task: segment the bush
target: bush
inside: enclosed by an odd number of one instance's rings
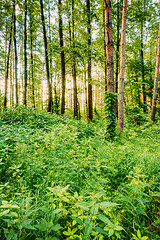
[[[147,120],[146,117],[142,111],[142,109],[137,106],[127,105],[125,109],[125,113],[127,117],[128,122],[135,126],[136,125],[140,126],[140,125],[144,124]]]

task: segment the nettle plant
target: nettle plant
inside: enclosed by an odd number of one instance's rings
[[[5,237],[4,239],[24,239],[27,237],[31,237],[35,239],[78,239],[82,240],[97,239],[104,239],[107,237],[122,239],[123,233],[120,233],[124,230],[117,218],[115,212],[120,205],[116,203],[104,201],[105,197],[102,193],[98,193],[92,196],[82,196],[75,192],[73,196],[67,190],[69,185],[63,188],[59,186],[51,187],[47,187],[47,191],[41,204],[41,206],[37,206],[34,199],[28,197],[23,199],[22,203],[16,203],[12,201],[2,201],[2,205],[0,206],[1,226],[2,226],[1,235]]]

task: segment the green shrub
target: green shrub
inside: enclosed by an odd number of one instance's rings
[[[133,125],[139,125],[139,126],[145,123],[146,123],[147,120],[146,117],[142,111],[142,109],[137,106],[135,106],[127,105],[125,108],[125,112],[128,122],[132,124]]]

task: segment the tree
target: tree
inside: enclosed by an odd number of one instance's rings
[[[14,36],[13,34],[14,38],[14,42],[15,58],[15,79],[16,95],[16,105],[18,105],[18,72],[17,74],[18,68],[18,61],[17,46],[16,31],[16,15],[15,4],[15,0],[13,2],[13,7],[14,23]]]
[[[72,0],[72,50],[73,54],[72,61],[72,68],[73,84],[73,89],[74,95],[73,93],[74,99],[74,118],[78,119],[78,106],[77,91],[77,87],[76,70],[76,66],[75,49],[75,18],[74,20],[75,16],[75,9],[73,8],[75,8],[74,4],[75,6],[74,0]]]
[[[48,55],[48,47],[47,40],[46,29],[45,24],[44,13],[43,4],[43,0],[40,0],[41,10],[41,15],[43,30],[44,43],[45,51],[45,61],[46,65],[47,79],[48,90],[49,94],[48,103],[48,107],[47,111],[50,112],[52,111],[53,102],[52,91],[52,86],[50,80],[49,62]]]
[[[93,114],[92,97],[92,85],[91,80],[92,82],[91,71],[91,17],[90,4],[90,0],[88,0],[86,1],[87,15],[87,25],[88,41],[87,39],[88,47],[88,58],[87,62],[88,66],[87,70],[88,76],[88,122],[93,120]]]
[[[62,116],[65,112],[65,87],[66,83],[65,76],[65,56],[64,51],[63,34],[63,30],[62,13],[62,5],[61,0],[58,0],[58,6],[59,22],[59,30],[60,46],[61,62],[61,69],[62,85],[62,91],[61,108],[61,114]]]
[[[105,18],[105,35],[106,49],[107,67],[107,91],[110,92],[114,93],[114,69],[113,52],[113,48],[112,31],[112,21],[111,4],[111,0],[104,0]]]
[[[5,86],[4,101],[4,108],[8,107],[7,106],[7,94],[8,80],[9,68],[10,52],[11,48],[12,36],[12,31],[13,19],[13,15],[12,13],[11,23],[10,23],[11,25],[9,39],[9,45],[8,49],[7,62],[6,68],[5,79]]]
[[[142,82],[143,99],[143,111],[146,112],[147,110],[146,94],[145,79],[144,63],[144,49],[143,51],[144,45],[143,41],[144,33],[144,20],[145,4],[145,0],[142,3],[142,13],[140,17],[140,41],[141,45],[140,50],[141,66]],[[138,5],[139,11],[140,13],[140,5]]]
[[[116,28],[117,32],[116,37],[117,38],[116,41],[116,61],[115,59],[116,63],[115,78],[115,92],[118,93],[118,82],[119,66],[119,55],[120,39],[120,0],[117,0],[117,30]],[[118,119],[118,102],[116,98],[116,116]]]
[[[156,58],[155,76],[154,81],[154,85],[153,96],[152,103],[151,116],[151,120],[154,121],[155,121],[156,105],[157,98],[158,84],[159,71],[160,63],[160,17],[159,19],[159,24],[158,39],[157,53]]]
[[[111,1],[109,0],[104,0],[105,21],[105,35],[106,49],[106,53],[107,73],[107,90],[105,98],[105,111],[107,122],[107,133],[109,138],[113,139],[113,138],[115,134],[115,120],[114,107],[115,103],[114,84],[114,68],[113,53],[113,49],[112,30],[112,20]]]
[[[125,65],[125,44],[126,28],[127,10],[127,0],[123,0],[123,4],[122,21],[121,38],[121,42],[120,59],[120,70],[118,82],[119,82],[119,90],[118,109],[118,123],[119,131],[123,131],[124,113],[123,114],[124,96],[124,83]]]
[[[33,5],[31,5],[31,0],[30,1],[30,6],[29,15],[30,21],[29,19],[30,23],[30,55],[31,67],[31,71],[32,87],[32,94],[33,104],[33,108],[35,108],[35,87],[34,72],[34,67],[33,52],[33,31],[34,27],[33,22],[33,13],[32,11]]]
[[[24,105],[27,106],[27,0],[25,0],[25,11],[24,26]]]

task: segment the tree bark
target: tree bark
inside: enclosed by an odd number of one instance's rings
[[[13,81],[13,73],[14,75],[13,68],[14,68],[13,65],[13,44],[11,44],[11,48],[10,61],[10,108],[13,108],[14,106],[14,101],[13,98],[14,100],[14,96]]]
[[[25,11],[24,26],[24,105],[27,106],[27,0],[25,0]]]
[[[74,16],[75,18],[74,8],[74,4],[75,6],[74,0],[72,0],[72,49],[73,53],[72,64],[72,68],[73,84],[73,88],[74,104],[74,118],[78,119],[78,107],[77,92],[77,86],[76,71],[76,65],[75,50],[75,32],[74,34],[75,29]]]
[[[113,49],[112,32],[112,24],[111,7],[111,0],[104,0],[105,18],[105,35],[106,49],[107,67],[107,91],[110,92],[114,93],[114,70],[113,53]]]
[[[12,36],[12,29],[13,19],[13,15],[12,13],[11,26],[10,30],[9,43],[8,52],[7,59],[7,63],[5,77],[5,86],[4,101],[4,108],[8,107],[7,106],[7,95],[8,81],[9,67],[10,53],[11,48]]]
[[[63,34],[63,30],[62,13],[62,5],[61,0],[58,0],[58,6],[59,22],[59,33],[60,43],[61,59],[61,70],[62,86],[62,90],[61,107],[61,114],[62,116],[65,112],[65,87],[66,83],[65,78],[65,56],[64,51]]]
[[[144,61],[143,46],[143,19],[141,19],[141,47],[140,51],[141,63],[141,67],[142,79],[142,83],[143,99],[143,106],[144,104],[143,108],[143,112],[146,112],[147,111],[146,94],[145,79],[144,65]]]
[[[30,12],[30,52],[31,68],[31,72],[32,88],[32,94],[33,108],[37,107],[35,105],[35,87],[34,72],[34,66],[33,51],[33,26],[34,28],[33,23],[32,9],[32,5],[31,7]]]
[[[123,0],[123,6],[122,21],[121,38],[121,43],[120,60],[120,70],[118,82],[119,82],[119,91],[118,108],[118,123],[119,131],[123,131],[124,113],[124,83],[125,65],[125,47],[126,29],[127,11],[127,0]]]
[[[117,32],[116,47],[116,65],[115,80],[115,92],[118,93],[118,81],[119,65],[119,55],[120,39],[120,2],[121,1],[117,0]],[[116,118],[118,118],[118,101],[116,98],[116,102],[115,106],[116,104],[115,108]]]
[[[154,121],[155,121],[156,105],[157,98],[158,84],[159,71],[160,63],[160,17],[159,20],[159,24],[158,39],[157,53],[156,60],[155,74],[154,83],[153,97],[152,102],[151,116],[151,120]]]
[[[44,15],[43,0],[40,0],[41,10],[41,15],[43,30],[44,43],[45,51],[45,59],[46,67],[47,77],[47,81],[49,96],[48,103],[48,107],[47,111],[50,112],[52,112],[53,101],[52,92],[52,86],[50,80],[49,62],[48,55],[48,49],[47,38],[46,31],[45,22]]]
[[[18,105],[18,60],[17,47],[16,32],[16,15],[15,4],[15,0],[14,1],[13,3],[14,7],[14,13],[13,11],[14,17],[14,42],[15,58],[15,82],[16,98],[16,105]]]
[[[87,12],[87,25],[88,41],[87,40],[88,48],[88,62],[87,60],[88,66],[88,70],[87,68],[88,76],[88,122],[92,121],[93,119],[93,112],[92,95],[92,85],[91,80],[92,82],[91,71],[91,17],[90,4],[90,0],[87,0],[86,4]]]
[[[105,9],[103,6],[103,18],[104,32],[104,53],[105,61],[104,59],[105,71],[105,94],[107,91],[107,69],[106,54],[106,47],[105,32]]]
[[[50,0],[48,0],[48,5],[49,19],[49,39],[50,43],[49,52],[49,56],[50,70],[50,76],[51,84],[52,86],[52,80],[53,82],[52,78],[53,76],[52,61],[53,63],[52,58],[52,48],[51,43],[52,43],[51,28],[51,17],[50,4]]]

